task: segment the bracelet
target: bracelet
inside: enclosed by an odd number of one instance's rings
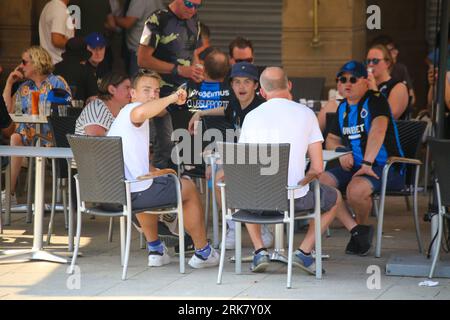
[[[178,64],[175,64],[172,70],[171,69],[171,73],[173,76],[177,76],[179,75],[178,71],[177,67],[178,69]]]
[[[365,161],[367,160],[363,160],[362,159],[361,164],[364,165],[372,167],[373,166],[373,162]]]

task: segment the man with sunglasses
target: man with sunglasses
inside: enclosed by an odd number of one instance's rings
[[[155,11],[146,21],[141,37],[137,55],[139,67],[154,70],[162,76],[163,82],[161,89],[161,97],[169,96],[176,88],[190,80],[200,83],[204,78],[204,71],[197,63],[193,52],[202,45],[200,33],[200,24],[196,13],[201,4],[202,0],[173,0],[166,9]],[[173,144],[171,140],[171,135],[173,131],[171,117],[167,112],[178,107],[171,106],[154,119],[155,130],[154,165],[161,168],[171,166],[171,152]]]
[[[326,171],[320,178],[321,183],[338,188],[346,193],[348,203],[356,215],[356,221],[349,215],[347,210],[338,210],[337,217],[351,233],[351,237],[346,249],[347,254],[367,255],[370,249],[373,235],[373,227],[367,224],[372,207],[372,193],[380,191],[381,187],[381,174],[389,156],[403,156],[397,129],[386,98],[379,93],[369,89],[368,74],[365,66],[357,61],[350,61],[343,65],[337,75],[337,79],[344,87],[344,100],[338,105],[336,121],[331,127],[326,142],[327,149],[339,151],[352,151],[352,153],[339,158],[340,166]],[[402,168],[392,166],[388,177],[387,188],[391,190],[401,189],[404,185],[404,177]]]
[[[231,65],[241,62],[254,63],[254,50],[253,45],[251,41],[241,36],[238,36],[229,43],[229,49],[230,61]],[[264,66],[257,66],[258,72],[258,80],[259,77],[266,67]]]

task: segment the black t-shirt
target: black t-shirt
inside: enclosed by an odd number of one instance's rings
[[[106,60],[105,62],[106,57],[101,63],[99,63],[97,67],[93,66],[89,61],[86,62],[86,66],[89,68],[96,78],[97,80],[102,78],[103,76],[112,71],[108,66],[108,64]]]
[[[89,97],[97,95],[98,91],[97,82],[94,74],[92,71],[92,69],[85,65],[80,64],[80,62],[76,59],[65,59],[55,65],[54,74],[62,76],[66,81],[71,88],[74,95],[74,100],[81,100],[85,101]]]
[[[389,80],[384,82],[379,85],[379,90],[383,96],[387,99],[389,99],[390,94],[392,90],[397,84],[402,82],[403,83],[407,86],[407,84],[392,77]],[[408,118],[411,111],[410,103],[411,99],[411,98],[408,91],[408,96],[409,98],[407,107],[403,113],[399,118],[400,119],[406,119]]]
[[[265,99],[260,96],[255,94],[255,96],[250,104],[244,109],[242,109],[238,100],[234,95],[228,108],[225,109],[225,115],[228,121],[236,128],[242,127],[244,120],[246,115],[260,105],[265,102]]]
[[[384,165],[390,156],[403,156],[397,129],[391,113],[389,105],[385,97],[372,91],[368,91],[361,99],[358,104],[353,105],[349,105],[346,99],[341,102],[338,107],[336,121],[330,126],[330,133],[342,138],[343,144],[352,149],[355,166],[360,166],[365,154],[368,136],[371,128],[371,124],[374,119],[380,116],[386,116],[389,120],[387,131],[382,145],[376,157],[375,162],[376,165]]]

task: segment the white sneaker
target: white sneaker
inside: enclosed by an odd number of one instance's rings
[[[262,236],[263,244],[265,248],[269,248],[273,246],[274,238],[270,225],[263,224],[265,225],[262,225],[261,236]]]
[[[2,201],[2,207],[5,207],[6,205],[6,193],[4,189],[1,193]],[[16,195],[11,195],[10,198],[10,202],[11,206],[13,206],[17,205],[17,200]]]
[[[170,257],[167,249],[164,244],[164,249],[162,254],[158,252],[152,251],[154,252],[149,252],[148,259],[148,266],[151,267],[159,267],[170,263]]]
[[[195,252],[194,254],[188,263],[191,267],[197,269],[211,267],[217,266],[219,263],[220,257],[218,253],[215,249],[211,247],[211,251],[210,254],[206,260],[204,260],[198,256],[197,256]]]

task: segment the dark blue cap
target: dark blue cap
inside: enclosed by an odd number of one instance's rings
[[[256,66],[248,62],[243,61],[245,62],[240,62],[233,65],[232,68],[230,77],[232,78],[237,77],[243,77],[252,79],[256,81],[258,81],[258,71]]]
[[[365,65],[357,61],[353,60],[346,62],[340,69],[336,76],[339,77],[344,73],[349,73],[353,75],[358,78],[362,77],[366,78],[368,75],[367,70]]]
[[[106,44],[106,40],[103,36],[103,35],[97,32],[95,32],[86,36],[85,41],[87,45],[94,49],[100,47],[105,47],[107,43]]]
[[[47,96],[47,101],[48,101],[55,104],[66,105],[70,105],[72,99],[70,93],[65,90],[61,88],[54,88],[49,91],[49,92]]]

